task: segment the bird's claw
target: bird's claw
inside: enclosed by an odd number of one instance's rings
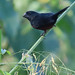
[[[41,35],[41,36],[45,36],[46,33],[44,31]]]

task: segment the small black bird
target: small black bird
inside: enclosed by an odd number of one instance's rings
[[[40,13],[33,11],[28,11],[25,13],[24,13],[23,17],[28,19],[30,22],[33,28],[37,29],[42,30],[44,31],[43,36],[45,34],[47,30],[53,28],[51,27],[56,26],[54,24],[56,23],[58,16],[64,12],[68,7],[65,8],[56,13]]]

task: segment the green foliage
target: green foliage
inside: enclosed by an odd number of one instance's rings
[[[10,73],[6,72],[4,72],[4,75],[12,75]]]
[[[12,75],[7,72],[3,72],[1,69],[0,71],[0,75]]]
[[[4,74],[2,70],[0,70],[0,75],[4,75]]]
[[[1,27],[0,30],[0,63],[1,61],[1,35],[2,31],[1,33]]]
[[[2,26],[2,48],[10,51],[12,55],[11,55],[7,55],[10,54],[7,50],[7,53],[9,53],[2,56],[2,62],[7,62],[9,61],[6,61],[11,59],[11,60],[15,59],[14,54],[19,60],[21,57],[21,53],[24,52],[26,53],[27,52],[26,50],[29,50],[31,47],[36,41],[40,36],[41,32],[41,31],[36,30],[31,27],[29,22],[25,19],[22,18],[24,17],[22,17],[25,11],[26,12],[28,10],[35,10],[41,12],[56,12],[65,7],[70,5],[74,0],[67,1],[63,0],[60,1],[56,0],[49,0],[51,1],[47,0],[0,0],[0,26]],[[49,51],[54,53],[60,57],[67,67],[71,69],[75,69],[75,38],[75,17],[74,13],[75,11],[73,6],[66,16],[58,23],[57,24],[55,28],[53,28],[53,29],[46,37],[43,42],[41,42],[35,50],[36,51],[38,51],[33,53],[36,53],[36,58],[39,54],[37,54],[38,52],[39,51]],[[21,74],[24,75],[29,73],[21,67],[19,67],[21,68],[16,70],[18,70],[18,74],[21,75]],[[66,75],[65,71],[66,72],[67,72],[65,68],[62,68],[61,71],[60,75]],[[52,72],[53,70],[49,68],[47,73],[53,75],[57,75],[53,72]],[[5,71],[11,71],[8,69],[6,69],[4,67],[8,68],[7,67],[7,66],[0,66],[0,70],[1,69],[3,68],[4,68]],[[39,61],[42,61],[44,58],[40,56]],[[13,65],[11,63],[8,63],[12,65],[8,66],[11,69],[11,66],[13,69]],[[44,57],[46,57],[46,53],[43,53]],[[56,64],[58,65],[61,63],[59,62]],[[67,74],[71,74],[69,72],[69,70]],[[1,50],[1,46],[0,44],[0,48]],[[20,49],[24,49],[25,50],[23,50]],[[14,57],[12,58],[11,56],[12,56]],[[7,73],[6,73],[6,74],[10,75]],[[21,51],[20,51],[18,50],[22,50]],[[17,58],[15,61],[16,62]],[[59,69],[58,67],[57,69]],[[1,73],[3,73],[2,71]]]

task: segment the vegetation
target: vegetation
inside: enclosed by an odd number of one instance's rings
[[[1,60],[0,67],[0,75],[71,75],[69,74],[74,75],[75,73],[75,65],[75,61],[74,57],[75,57],[74,51],[75,47],[75,28],[75,23],[74,18],[75,20],[74,12],[75,12],[74,8],[75,4],[75,1],[70,1],[60,0],[62,1],[54,0],[34,0],[16,0],[10,1],[12,0],[0,0],[0,25],[2,29],[2,34],[0,37],[0,39],[2,35],[1,43],[0,48],[0,62]],[[68,7],[66,6],[70,6],[68,10],[59,17],[56,24],[56,27],[51,30],[50,33],[48,30],[48,35],[46,35],[45,40],[43,36],[40,37],[40,34],[43,32],[41,31],[36,30],[31,27],[29,21],[25,19],[23,19],[22,15],[28,10],[34,10],[40,12],[49,12],[51,11],[56,12],[65,7]],[[1,54],[1,48],[8,50],[6,52],[8,53]],[[1,34],[1,31],[0,29],[0,34]],[[19,62],[17,61],[20,60]]]

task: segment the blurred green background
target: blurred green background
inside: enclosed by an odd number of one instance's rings
[[[22,17],[25,12],[29,10],[33,10],[39,12],[55,12],[53,13],[57,12],[62,9],[70,5],[74,0],[0,0],[0,26],[2,26],[2,38],[1,45],[2,43],[2,48],[5,49],[9,50],[11,53],[15,55],[16,59],[15,60],[12,56],[12,58],[9,57],[9,55],[4,56],[2,61],[5,62],[9,62],[10,60],[8,59],[11,59],[11,62],[21,58],[21,53],[16,53],[18,52],[22,50],[20,49],[24,49],[26,50],[30,49],[33,44],[37,41],[40,36],[40,34],[44,31],[40,31],[32,28],[28,20]],[[46,37],[38,46],[38,47],[34,50],[38,52],[39,51],[48,51],[53,53],[60,57],[61,59],[65,64],[68,68],[75,70],[75,5],[64,17],[59,23],[57,23],[56,27],[53,28]],[[7,68],[3,68],[3,70],[8,71],[8,69]]]

